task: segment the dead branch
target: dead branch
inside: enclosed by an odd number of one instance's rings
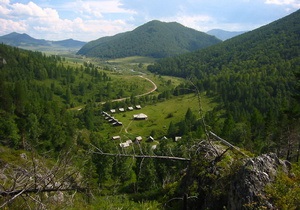
[[[24,193],[25,189],[21,190],[17,193],[10,199],[5,202],[5,203],[0,206],[0,208],[2,208],[9,203],[10,203],[23,193]]]
[[[234,149],[244,156],[247,157],[249,156],[244,153],[237,147],[233,145],[225,140],[218,136],[214,133],[210,131],[209,133],[214,137],[220,141],[227,146],[229,146],[229,147]]]
[[[190,78],[189,81],[192,84],[196,91],[198,102],[199,109],[199,113],[201,120],[203,128],[205,132],[206,138],[211,147],[213,148],[217,155],[218,154],[219,156],[218,151],[211,142],[209,137],[209,133],[210,133],[208,130],[209,126],[207,125],[205,121],[205,117],[204,112],[202,106],[201,96],[200,92],[198,88],[191,80]]]
[[[206,123],[205,121],[204,112],[202,106],[201,96],[200,92],[198,88],[191,80],[190,78],[189,81],[195,89],[197,96],[198,101],[199,113],[203,127],[204,130],[207,138],[209,141],[209,133],[207,129],[209,127]]]
[[[72,166],[72,160],[70,152],[61,154],[60,158],[51,166],[44,160],[42,158],[36,159],[34,155],[28,159],[25,153],[23,159],[17,164],[6,163],[4,168],[0,172],[2,179],[0,182],[0,198],[6,198],[0,205],[0,209],[11,203],[19,197],[23,198],[25,203],[27,203],[29,198],[39,205],[45,205],[28,194],[36,194],[39,198],[43,193],[73,191],[78,192],[86,192],[87,189],[84,184],[85,181],[80,174],[79,169]]]
[[[216,157],[212,162],[214,164],[215,164],[220,161],[221,161],[221,160],[223,156],[223,154],[224,156],[226,152],[232,149],[232,147],[228,147],[225,151]]]
[[[52,192],[56,192],[60,191],[61,192],[68,191],[85,192],[86,190],[86,188],[76,187],[71,187],[69,188],[54,188],[38,189],[34,188],[18,190],[10,191],[2,191],[0,192],[0,196],[6,197],[9,196],[14,196],[11,200],[10,198],[11,202],[16,197],[22,194],[37,193]],[[2,207],[1,205],[0,207]]]
[[[124,154],[106,153],[104,152],[100,149],[94,145],[93,144],[89,144],[93,147],[97,150],[98,150],[98,152],[92,151],[92,153],[106,156],[123,157],[140,158],[145,158],[162,159],[174,160],[183,161],[190,161],[190,159],[188,158],[177,157],[171,156],[167,156],[149,155],[144,155],[142,152],[142,155],[130,154]]]
[[[101,152],[94,152],[92,153],[106,156],[123,157],[140,158],[145,158],[162,159],[174,160],[181,161],[190,161],[190,159],[188,158],[177,157],[169,156],[165,156],[149,155],[138,155],[122,154],[107,153]]]

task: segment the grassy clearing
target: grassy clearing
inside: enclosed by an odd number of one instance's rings
[[[167,76],[159,76],[151,74],[146,74],[148,75],[144,76],[150,79],[157,85],[158,89],[157,91],[161,93],[162,92],[166,90],[172,90],[170,89],[174,88],[182,83],[184,83],[185,80],[182,78]]]
[[[114,135],[120,135],[129,138],[133,138],[137,136],[141,136],[145,138],[150,135],[151,131],[155,130],[158,136],[166,135],[169,125],[171,121],[174,123],[181,121],[184,117],[189,107],[195,115],[200,117],[197,96],[192,94],[182,96],[176,97],[169,100],[152,105],[145,106],[141,110],[127,111],[123,113],[115,113],[115,118],[122,122],[123,126],[116,130]],[[215,105],[212,100],[202,95],[202,106],[204,111],[211,110]],[[143,113],[148,116],[148,120],[141,120],[137,121],[132,119],[134,114],[138,114]]]
[[[120,89],[124,90],[124,97],[130,97],[131,95],[135,95],[134,96],[149,92],[151,90],[154,88],[153,84],[144,78],[137,76],[126,75],[118,76],[112,75],[110,76],[114,79],[112,82],[112,87],[118,87],[118,89]]]
[[[118,64],[131,64],[131,65],[143,63],[144,64],[154,63],[156,60],[156,59],[149,57],[135,56],[131,56],[133,57],[120,58],[109,60],[108,61],[109,63]]]
[[[156,201],[148,201],[134,202],[134,201],[130,199],[128,195],[115,195],[111,196],[98,196],[92,200],[92,201],[88,206],[86,203],[84,199],[84,197],[81,197],[77,196],[77,200],[75,200],[75,202],[73,206],[66,207],[65,209],[69,210],[78,209],[89,210],[108,209],[115,210],[119,209],[130,210],[137,210],[141,209],[154,210],[161,209],[160,204]]]

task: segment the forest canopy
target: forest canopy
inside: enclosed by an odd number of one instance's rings
[[[244,145],[249,149],[253,149],[259,152],[272,151],[276,148],[280,153],[282,135],[291,126],[295,128],[295,111],[298,104],[294,99],[296,83],[295,76],[295,72],[299,72],[300,65],[300,26],[299,22],[300,16],[300,10],[291,15],[255,30],[213,46],[196,52],[175,57],[162,59],[155,64],[148,67],[148,70],[154,73],[165,75],[169,75],[193,79],[199,90],[204,92],[208,95],[217,95],[220,104],[219,109],[225,110],[225,122],[218,125],[212,124],[212,127],[222,136],[240,145]],[[215,119],[210,119],[213,123]],[[216,115],[212,114],[210,118]]]

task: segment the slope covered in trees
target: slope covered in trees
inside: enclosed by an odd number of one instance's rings
[[[126,57],[139,55],[140,56],[148,56],[158,58],[181,54],[210,46],[221,41],[216,38],[206,34],[183,26],[176,22],[168,23],[157,21],[151,21],[129,32],[122,33],[111,37],[104,37],[88,43],[79,50],[77,54],[84,55],[89,57],[112,58]]]
[[[89,209],[93,208],[102,209],[130,206],[127,208],[146,209],[153,204],[135,202],[151,198],[146,194],[151,192],[155,198],[161,194],[162,186],[170,183],[177,179],[180,170],[187,165],[179,161],[173,163],[168,160],[137,159],[114,156],[103,156],[95,151],[91,144],[96,146],[106,153],[118,154],[126,149],[119,146],[120,142],[111,140],[113,134],[119,134],[125,128],[113,126],[103,117],[102,110],[109,110],[117,107],[110,102],[102,106],[100,102],[122,97],[128,97],[127,101],[113,102],[123,107],[132,106],[136,104],[153,103],[158,100],[157,96],[144,96],[140,99],[133,96],[145,92],[144,88],[149,89],[146,85],[149,81],[139,86],[144,79],[137,76],[128,80],[124,77],[116,77],[119,73],[97,67],[90,63],[85,63],[81,65],[69,64],[62,58],[58,56],[47,56],[41,53],[28,51],[0,44],[0,161],[3,168],[0,172],[1,179],[0,184],[0,206],[18,209],[28,207],[39,209],[43,206],[57,208],[68,205],[69,209]],[[153,154],[149,143],[131,144],[126,152],[138,155]],[[165,148],[169,141],[165,141],[155,152],[158,156],[169,155],[169,151]],[[184,154],[183,147],[179,150],[170,153],[180,156]],[[114,203],[106,203],[109,196],[113,197]],[[123,117],[130,118],[131,114],[124,112]],[[81,109],[68,109],[81,104]],[[52,200],[58,193],[61,199]],[[133,194],[134,200],[128,197]],[[158,206],[157,201],[152,206]],[[184,145],[183,140],[179,145]]]
[[[300,10],[290,15],[260,28],[206,49],[200,50],[196,52],[176,57],[163,59],[153,65],[148,67],[149,71],[165,75],[170,75],[188,78],[192,78],[199,90],[204,91],[209,95],[217,95],[222,105],[219,109],[225,110],[225,122],[218,121],[215,112],[207,117],[210,124],[217,133],[237,144],[243,145],[257,152],[272,151],[276,150],[279,154],[284,155],[291,159],[289,149],[284,150],[283,145],[290,148],[291,144],[298,145],[294,137],[295,133],[299,132],[299,122],[294,119],[294,114],[297,104],[293,98],[295,87],[295,77],[294,72],[299,71],[300,65]]]
[[[67,109],[80,105],[111,100],[122,97],[129,97],[133,94],[139,94],[144,93],[144,89],[138,87],[137,83],[141,84],[144,88],[148,88],[143,82],[135,79],[131,79],[121,78],[122,82],[117,78],[112,79],[109,70],[105,70],[90,63],[86,63],[73,67],[67,63],[64,59],[58,56],[47,56],[39,52],[33,52],[20,49],[1,44],[0,49],[0,136],[0,144],[14,148],[21,148],[26,149],[28,145],[34,146],[39,151],[51,151],[54,155],[73,141],[75,130],[79,128],[86,128],[93,131],[95,124],[100,125],[102,120],[94,118],[93,114],[87,107],[85,111],[74,117],[73,112],[67,111]],[[86,106],[92,109],[92,106]]]

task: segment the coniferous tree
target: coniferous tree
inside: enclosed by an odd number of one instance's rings
[[[168,128],[167,135],[168,136],[172,138],[174,138],[176,135],[176,127],[172,121],[171,121]]]

